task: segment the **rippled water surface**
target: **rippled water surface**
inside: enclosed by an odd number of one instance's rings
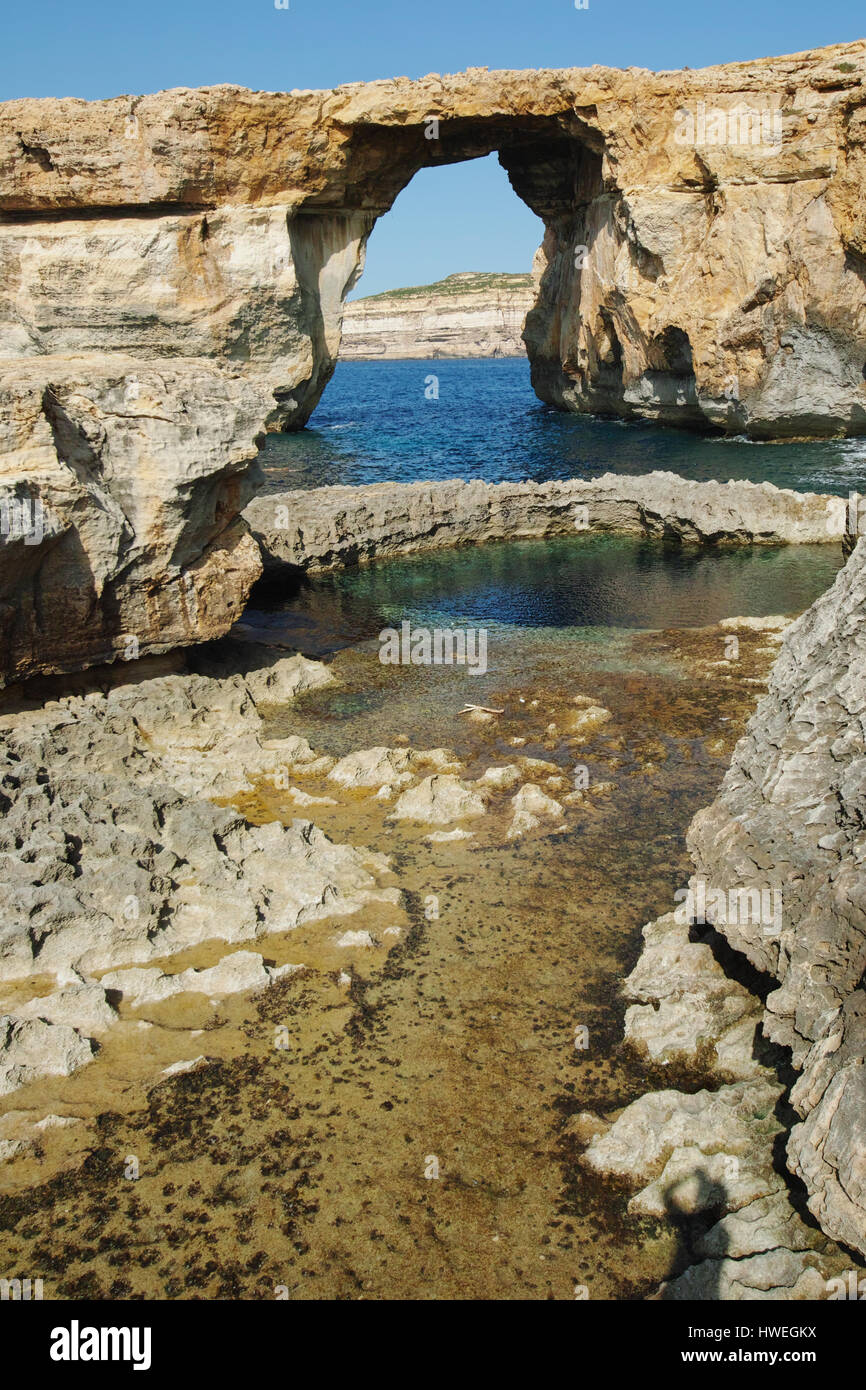
[[[340,363],[306,431],[269,438],[261,458],[272,482],[284,486],[303,487],[426,479],[479,478],[489,481],[591,477],[610,471],[627,475],[666,469],[692,479],[767,481],[803,490],[846,494],[850,490],[866,490],[866,439],[777,444],[761,444],[559,412],[542,404],[531,389],[528,363],[522,359]],[[427,399],[431,375],[438,379],[438,399]]]

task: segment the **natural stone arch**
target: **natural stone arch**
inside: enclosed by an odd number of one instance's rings
[[[378,218],[387,215],[398,196],[419,170],[435,168],[496,154],[516,195],[551,229],[556,243],[568,257],[578,237],[588,234],[588,210],[593,199],[601,194],[603,142],[597,130],[569,111],[549,116],[482,116],[445,121],[431,115],[410,128],[363,124],[351,131],[344,151],[345,166],[352,176],[343,195],[353,206],[350,214],[323,206],[320,193],[304,200],[290,226],[293,254],[300,276],[306,266],[311,300],[328,301],[314,330],[325,348],[312,378],[292,394],[300,407],[294,415],[281,419],[281,429],[299,428],[306,423],[333,371],[339,346],[339,315],[346,297],[362,274],[366,242]],[[311,248],[338,237],[338,227],[344,227],[347,247],[353,238],[358,257],[346,280],[342,263],[333,272]],[[527,343],[536,388],[542,395],[547,372],[542,338],[535,346],[531,333]],[[556,293],[561,292],[561,268],[556,267]]]
[[[133,636],[141,654],[215,636],[237,616],[261,561],[237,514],[256,488],[256,440],[306,421],[334,368],[344,296],[357,279],[368,231],[419,167],[497,152],[517,193],[545,220],[536,306],[527,320],[526,339],[537,394],[564,408],[679,421],[762,437],[866,432],[866,208],[863,201],[866,43],[860,42],[799,55],[682,74],[598,68],[462,74],[361,84],[326,92],[256,93],[229,86],[91,103],[68,99],[0,104],[0,451],[8,489],[26,488],[46,509],[44,532],[30,550],[5,545],[0,556],[0,672],[13,677],[123,657]],[[724,113],[760,110],[782,137],[772,150],[715,144],[677,116],[700,101]],[[693,371],[687,378],[660,348],[672,328],[689,338]],[[65,596],[74,587],[87,620],[70,621]],[[439,142],[425,139],[429,120],[439,121]]]

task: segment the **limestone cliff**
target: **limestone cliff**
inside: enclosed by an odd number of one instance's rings
[[[535,303],[535,290],[531,275],[490,274],[467,272],[451,275],[437,284],[397,290],[347,303],[343,316],[340,357],[346,359],[412,359],[526,356],[522,335],[526,315]]]
[[[863,870],[866,842],[866,646],[862,617],[866,598],[866,541],[861,540],[833,586],[788,630],[767,691],[736,751],[716,801],[693,820],[689,840],[699,879],[728,895],[744,886],[778,890],[781,908],[777,930],[741,912],[706,912],[720,933],[779,984],[767,997],[763,1028],[772,1040],[789,1047],[800,1075],[791,1097],[800,1119],[788,1142],[788,1164],[807,1186],[810,1207],[826,1233],[866,1254],[866,899]]]
[[[863,41],[809,53],[684,73],[601,68],[459,74],[351,85],[326,92],[265,93],[225,86],[87,103],[76,99],[17,100],[0,105],[0,388],[6,420],[0,466],[0,673],[4,678],[89,664],[207,636],[227,627],[253,580],[257,562],[232,524],[249,493],[255,440],[267,430],[302,426],[330,377],[339,350],[342,303],[359,276],[368,231],[418,169],[498,152],[515,191],[545,222],[537,304],[527,319],[526,341],[538,394],[567,409],[615,411],[766,436],[862,432],[866,427],[866,74]]]

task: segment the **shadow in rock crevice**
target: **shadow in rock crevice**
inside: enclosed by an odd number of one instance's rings
[[[690,1270],[700,1269],[699,1276],[695,1277],[695,1287],[688,1292],[688,1297],[700,1301],[717,1301],[721,1296],[721,1267],[730,1245],[723,1231],[717,1233],[713,1258],[708,1260],[698,1249],[699,1240],[726,1214],[727,1206],[724,1185],[713,1179],[704,1168],[698,1168],[692,1175],[669,1184],[664,1191],[663,1198],[666,1219],[676,1233],[676,1249],[672,1259],[669,1280],[658,1295],[659,1301],[673,1301],[681,1299],[682,1291],[670,1283]]]

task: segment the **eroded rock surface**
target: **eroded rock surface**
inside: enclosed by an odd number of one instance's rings
[[[645,949],[623,989],[631,1004],[626,1013],[626,1041],[657,1068],[680,1068],[705,1079],[703,1090],[652,1090],[625,1108],[610,1126],[583,1123],[589,1142],[581,1161],[590,1169],[634,1188],[628,1210],[643,1216],[672,1219],[690,1230],[688,1266],[664,1284],[656,1296],[665,1300],[826,1299],[830,1280],[849,1268],[850,1258],[804,1213],[776,1159],[775,1146],[785,1131],[785,1086],[760,1040],[761,999],[725,972],[708,940],[695,940],[681,912],[669,914],[644,928]]]
[[[95,1044],[70,1025],[53,1023],[41,1018],[19,1018],[7,1015],[0,1017],[0,1095],[6,1094],[43,1076],[66,1076],[91,1060]],[[13,1150],[0,1155],[8,1157],[17,1150]]]
[[[243,513],[262,550],[266,570],[277,571],[283,564],[314,571],[386,556],[501,539],[517,540],[592,531],[643,534],[677,541],[723,544],[838,543],[845,532],[845,499],[778,488],[772,484],[695,482],[666,471],[637,476],[607,474],[592,480],[487,484],[481,480],[340,486],[302,491],[261,493]]]
[[[809,1191],[809,1205],[828,1233],[866,1254],[866,992],[862,986],[866,967],[866,639],[862,620],[866,597],[866,545],[862,540],[832,586],[786,633],[767,691],[736,750],[716,801],[694,819],[688,839],[699,878],[725,892],[756,886],[779,892],[781,907],[778,923],[747,920],[744,913],[718,913],[709,902],[707,915],[737,950],[779,982],[766,1001],[764,1028],[770,1038],[788,1048],[801,1075],[790,1098],[803,1120],[791,1131],[788,1160]]]
[[[866,593],[866,542],[861,540],[831,588],[784,633],[767,690],[739,743],[716,800],[694,818],[687,837],[696,872],[678,909],[644,928],[644,952],[626,983],[626,1041],[655,1065],[701,1068],[714,1088],[694,1095],[673,1090],[647,1093],[591,1139],[583,1160],[592,1168],[635,1184],[649,1182],[630,1202],[633,1211],[693,1215],[703,1209],[720,1215],[694,1246],[700,1260],[663,1288],[662,1298],[827,1298],[829,1279],[844,1273],[845,1250],[866,1254],[866,999],[866,916],[864,898],[866,731],[866,645],[861,622]],[[721,962],[716,940],[730,945],[771,983],[761,991],[737,981],[733,961]],[[767,1050],[767,1040],[788,1049],[799,1076],[789,1094]],[[805,1186],[810,1223],[772,1149],[773,1135],[786,1137],[787,1167]],[[790,1103],[800,1122],[785,1118]]]
[[[623,984],[625,996],[631,1002],[625,1017],[625,1038],[656,1063],[669,1064],[683,1057],[693,1061],[703,1053],[709,1054],[721,1072],[739,1079],[751,1078],[755,1073],[754,1046],[762,1012],[760,1001],[749,989],[728,977],[720,967],[709,944],[691,940],[689,924],[672,913],[647,925],[643,931],[644,945],[640,960]]]
[[[329,677],[325,669],[296,656],[279,662],[268,673],[223,678],[170,676],[83,697],[71,697],[0,719],[3,808],[0,853],[6,884],[5,911],[0,936],[0,977],[5,983],[52,971],[63,982],[165,957],[205,941],[248,942],[324,917],[351,914],[367,901],[395,902],[396,889],[379,887],[385,857],[331,842],[309,819],[253,826],[233,809],[213,803],[252,788],[251,778],[286,776],[310,764],[309,748],[303,739],[262,740],[260,708]],[[50,999],[33,1006],[53,1020],[93,1022],[91,1000],[71,997],[62,1013]]]

